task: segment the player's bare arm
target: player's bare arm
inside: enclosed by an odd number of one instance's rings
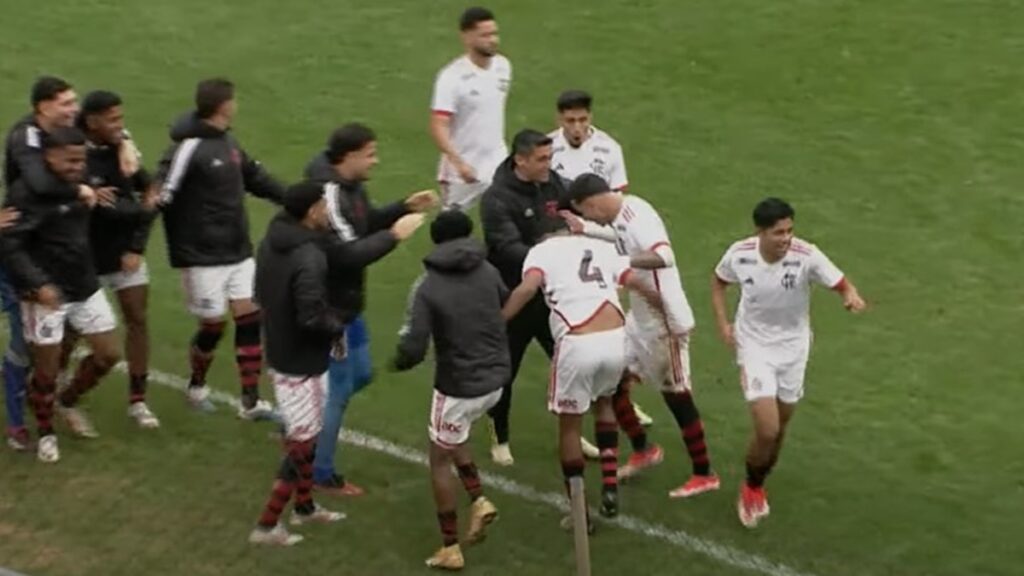
[[[462,179],[467,183],[477,182],[477,177],[473,168],[466,163],[458,154],[451,140],[451,115],[435,112],[431,114],[430,127],[431,136],[440,150],[456,169]]]
[[[845,278],[833,289],[839,293],[843,300],[843,306],[849,311],[853,313],[859,313],[865,311],[867,307],[866,303],[860,295],[855,285]]]
[[[721,339],[730,347],[735,347],[735,340],[733,326],[728,317],[726,302],[726,293],[729,283],[724,281],[715,274],[712,274],[711,285],[711,299],[717,326]]]
[[[662,299],[658,292],[644,283],[634,274],[627,272],[622,283],[623,287],[638,295],[654,310],[660,314],[664,315],[664,307]]]
[[[543,282],[543,273],[532,269],[525,274],[522,281],[510,295],[503,308],[502,315],[506,322],[513,318],[533,299]]]
[[[651,270],[665,268],[672,264],[666,261],[662,254],[654,250],[648,250],[631,255],[630,262],[631,267],[646,270]]]

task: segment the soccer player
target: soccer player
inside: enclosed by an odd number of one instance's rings
[[[481,201],[481,217],[489,261],[500,271],[507,286],[518,285],[526,255],[552,221],[561,221],[558,211],[566,193],[561,180],[551,169],[551,139],[542,133],[528,129],[518,132],[513,141],[513,153],[496,170],[494,180]],[[512,370],[501,400],[490,412],[493,424],[492,459],[500,465],[508,466],[514,464],[509,445],[509,417],[511,408],[512,386],[528,346],[535,338],[550,359],[555,347],[548,322],[549,309],[542,298],[538,296],[508,324],[508,333]]]
[[[758,204],[752,213],[757,235],[733,243],[715,269],[712,279],[712,302],[719,332],[724,342],[736,351],[742,389],[753,420],[753,432],[746,459],[747,478],[741,489],[737,505],[739,519],[744,526],[753,528],[770,513],[764,483],[779,457],[786,429],[804,392],[804,379],[812,338],[810,324],[810,293],[812,284],[822,285],[839,293],[847,310],[856,313],[865,310],[866,305],[853,284],[816,246],[794,236],[794,209],[782,199],[768,198]],[[725,296],[729,285],[740,286],[740,299],[734,325],[728,319]]]
[[[592,109],[593,97],[583,90],[567,90],[560,95],[557,102],[559,128],[548,135],[553,141],[553,153],[552,162],[553,170],[566,180],[570,182],[580,175],[586,173],[593,173],[603,177],[615,191],[625,191],[628,186],[626,168],[621,147],[610,135],[592,125]]]
[[[83,437],[98,436],[87,417],[76,406],[81,396],[93,388],[118,360],[115,317],[99,285],[90,251],[88,233],[90,203],[56,201],[57,191],[51,189],[47,195],[32,189],[20,179],[9,188],[7,203],[22,212],[21,221],[0,235],[0,253],[13,286],[23,296],[22,313],[26,327],[26,340],[31,344],[34,368],[30,396],[38,427],[37,455],[40,461],[50,463],[59,461],[59,449],[51,420],[53,411],[65,322],[85,338],[93,353],[82,360],[70,385],[59,394],[57,406],[74,433]],[[84,176],[86,165],[86,138],[78,129],[55,128],[43,138],[44,158],[52,177],[74,191]]]
[[[235,324],[236,359],[241,380],[241,403],[238,416],[251,421],[273,417],[271,404],[260,400],[258,387],[263,358],[259,309],[252,301],[253,279],[255,267],[244,200],[246,191],[279,204],[285,189],[266,172],[262,165],[245,152],[229,131],[237,109],[234,85],[226,79],[214,78],[199,82],[195,95],[195,110],[179,118],[172,127],[170,134],[174,142],[161,161],[157,179],[161,184],[160,203],[171,266],[181,270],[189,312],[198,319],[199,326],[190,346],[191,375],[187,395],[191,405],[208,412],[215,409],[209,398],[206,376],[225,327],[225,313],[230,312]]]
[[[485,8],[473,7],[467,9],[460,18],[460,28],[465,54],[452,61],[442,69],[435,80],[430,128],[431,134],[441,154],[438,175],[445,207],[465,210],[471,207],[489,186],[495,170],[508,154],[504,138],[505,106],[511,83],[512,71],[509,60],[498,53],[499,37],[494,14]]]
[[[285,427],[286,452],[270,497],[249,539],[252,544],[291,546],[302,540],[302,536],[290,533],[278,522],[283,509],[294,493],[294,506],[291,525],[342,521],[344,514],[327,510],[314,503],[312,496],[313,481],[312,464],[314,445],[322,425],[323,405],[329,355],[333,341],[344,332],[344,318],[328,304],[328,260],[321,246],[324,231],[328,229],[328,210],[321,185],[309,181],[290,187],[284,198],[284,210],[273,219],[260,246],[256,266],[255,289],[265,320],[267,358],[278,408]]]
[[[472,425],[499,401],[510,370],[509,351],[501,309],[509,293],[497,270],[486,261],[484,247],[472,237],[472,220],[461,211],[444,211],[431,224],[431,237],[436,246],[424,260],[426,271],[416,282],[410,296],[410,307],[393,365],[396,370],[407,370],[422,362],[432,338],[436,352],[433,401],[429,427],[431,476],[443,546],[425,563],[429,566],[446,569],[462,569],[464,561],[457,534],[456,489],[451,469],[454,464],[471,501],[471,520],[465,539],[468,544],[484,540],[486,526],[498,516],[498,510],[484,495],[468,442]]]
[[[637,280],[626,258],[619,255],[612,244],[588,237],[570,235],[565,223],[550,222],[555,227],[542,241],[531,248],[523,264],[522,281],[511,294],[503,310],[506,319],[512,319],[541,291],[550,309],[549,324],[556,343],[551,368],[551,380],[548,391],[548,409],[559,417],[559,450],[562,468],[567,488],[571,478],[583,475],[584,463],[580,442],[583,416],[594,403],[596,437],[600,453],[602,476],[602,515],[613,517],[618,513],[617,471],[618,451],[618,430],[611,400],[625,367],[625,318],[617,290],[620,285],[644,291],[654,306],[659,306],[657,294]]]
[[[345,496],[360,496],[364,491],[337,471],[335,461],[338,437],[349,400],[371,380],[369,353],[364,330],[359,342],[354,342],[358,336],[361,315],[365,307],[365,271],[368,266],[387,255],[422,224],[422,213],[437,204],[436,193],[428,190],[415,193],[400,201],[376,208],[371,202],[365,185],[378,161],[376,135],[369,127],[352,122],[334,131],[329,138],[326,150],[315,157],[306,168],[307,177],[322,184],[329,211],[331,234],[335,237],[327,246],[331,305],[341,312],[349,325],[342,343],[349,351],[356,346],[356,353],[334,358],[330,362],[328,399],[325,408],[324,425],[317,444],[314,465],[314,478],[317,489]]]
[[[90,224],[90,240],[95,267],[102,283],[116,294],[126,326],[125,349],[129,375],[129,414],[142,428],[158,428],[159,421],[146,404],[149,340],[147,325],[148,271],[143,256],[155,212],[156,189],[149,174],[142,168],[127,176],[122,173],[118,150],[124,138],[124,112],[120,96],[107,90],[88,93],[83,101],[79,124],[89,141],[86,181],[94,188],[110,190],[117,198],[116,204],[108,208],[100,204],[93,213]]]
[[[669,493],[671,498],[688,497],[720,488],[719,478],[712,470],[706,444],[703,424],[692,394],[692,382],[690,376],[688,338],[695,325],[693,314],[683,289],[669,237],[661,217],[652,205],[637,196],[617,194],[599,175],[585,174],[575,180],[570,189],[573,206],[587,219],[600,225],[612,225],[617,235],[619,252],[628,256],[639,280],[659,294],[664,304],[665,316],[660,315],[643,300],[632,301],[627,321],[629,372],[652,384],[660,384],[663,398],[677,423],[693,466],[693,474],[689,480]],[[625,478],[662,460],[662,451],[658,445],[648,445],[642,428],[630,415],[629,388],[623,385],[616,395],[616,408],[619,413],[619,421],[633,442],[634,452],[619,474]]]

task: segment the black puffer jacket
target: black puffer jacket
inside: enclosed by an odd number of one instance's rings
[[[327,291],[327,259],[321,245],[323,233],[303,227],[294,217],[282,212],[271,221],[257,255],[255,283],[256,298],[262,308],[268,364],[273,369],[281,373],[299,376],[322,374],[327,371],[332,340],[344,333],[344,323],[340,314],[329,306]]]
[[[245,191],[280,204],[284,193],[284,187],[270,176],[258,162],[248,156],[231,134],[202,121],[192,112],[176,120],[169,133],[174,142],[161,161],[157,179],[161,184],[161,203],[163,207],[163,219],[171,265],[176,268],[224,265],[238,263],[252,256],[252,245],[249,235],[249,224],[244,202]]]
[[[472,237],[441,243],[424,260],[426,272],[414,286],[406,323],[402,330],[394,365],[399,370],[409,369],[424,360],[431,338],[436,348],[435,388],[447,396],[462,398],[479,397],[501,388],[510,376],[510,361],[505,324],[500,312],[509,293],[497,270],[486,261],[483,246]]]
[[[150,231],[156,212],[146,212],[140,201],[140,197],[151,185],[152,179],[146,170],[140,168],[132,177],[125,177],[121,171],[117,149],[113,147],[89,145],[86,183],[94,188],[115,187],[117,195],[117,202],[113,209],[97,205],[91,218],[90,238],[96,270],[99,275],[110,274],[121,270],[121,257],[126,253],[144,254]]]

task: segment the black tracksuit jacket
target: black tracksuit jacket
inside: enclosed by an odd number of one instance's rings
[[[115,187],[117,194],[117,206],[113,209],[105,209],[98,206],[92,216],[90,226],[90,239],[96,271],[100,275],[110,274],[121,270],[121,256],[126,253],[144,254],[150,231],[156,212],[145,212],[140,201],[140,195],[148,189],[152,182],[151,176],[141,167],[132,177],[125,177],[121,171],[117,149],[109,146],[89,145],[86,184],[94,188]]]

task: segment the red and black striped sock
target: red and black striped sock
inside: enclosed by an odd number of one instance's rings
[[[631,399],[628,385],[621,382],[613,396],[613,407],[618,425],[627,435],[635,452],[641,452],[647,448],[647,435],[636,414]]]
[[[283,511],[295,488],[295,484],[286,480],[278,478],[274,483],[271,494],[260,517],[258,524],[263,528],[270,529],[276,526]]]
[[[43,375],[37,371],[32,376],[29,393],[29,399],[37,421],[38,433],[40,437],[55,434],[52,423],[56,386],[55,377]]]
[[[312,498],[313,476],[313,466],[312,462],[314,457],[313,440],[301,442],[288,441],[288,453],[298,471],[298,479],[296,485],[295,510],[301,514],[310,514],[315,510]]]
[[[260,312],[255,312],[235,318],[235,332],[236,360],[239,372],[241,385],[241,400],[245,408],[252,408],[259,399],[259,393],[258,386],[262,368],[263,354],[260,337],[261,323]]]
[[[469,495],[471,502],[479,498],[483,495],[483,491],[479,475],[477,468],[472,461],[466,464],[457,466],[458,475],[465,489]]]
[[[455,510],[437,512],[437,516],[442,536],[443,545],[446,547],[454,545],[458,543],[457,528],[457,514]]]
[[[144,373],[142,374],[133,374],[129,375],[129,403],[132,404],[142,402],[144,402],[147,388],[148,374]]]
[[[705,476],[710,474],[711,466],[704,435],[703,424],[691,393],[687,391],[678,393],[674,392],[664,392],[663,396],[681,431],[683,439],[692,462],[694,474]]]
[[[222,321],[215,322],[202,322],[199,329],[193,337],[190,349],[190,357],[191,373],[189,387],[199,387],[205,385],[207,374],[214,357],[213,353],[222,337],[226,323]]]
[[[71,383],[61,392],[59,400],[64,407],[74,407],[82,396],[97,385],[101,376],[106,371],[101,371],[96,363],[94,355],[89,355],[80,362],[75,375]]]
[[[615,422],[596,421],[595,425],[597,446],[599,451],[602,476],[602,492],[617,492],[618,440],[618,428]]]

